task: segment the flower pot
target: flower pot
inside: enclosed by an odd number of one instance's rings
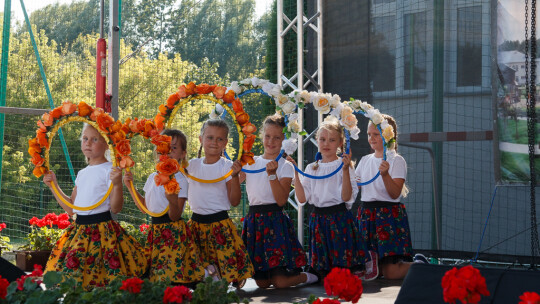
[[[24,271],[29,272],[33,271],[35,263],[36,264],[42,265],[44,270],[51,253],[51,250],[46,250],[42,251],[15,251],[16,257],[16,266],[20,268],[20,269]]]

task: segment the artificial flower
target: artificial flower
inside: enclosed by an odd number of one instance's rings
[[[120,160],[119,161],[119,167],[122,168],[126,168],[133,167],[135,163],[134,162],[130,156],[121,156]]]
[[[166,160],[159,162],[156,166],[156,170],[162,174],[167,175],[171,175],[176,173],[179,169],[179,164],[177,160],[172,158],[167,158]]]
[[[357,119],[355,115],[353,114],[349,114],[349,115],[342,118],[341,122],[347,130],[351,130],[357,126]]]
[[[243,165],[250,165],[254,164],[254,158],[253,160],[254,155],[253,152],[243,152],[241,157],[240,161],[242,164]]]
[[[239,94],[243,91],[242,90],[237,81],[233,81],[228,89],[229,90],[233,91],[234,93]]]
[[[296,139],[288,138],[290,139],[285,139],[282,143],[282,148],[286,154],[291,155],[296,151],[297,147],[297,143]]]
[[[236,119],[238,123],[242,126],[249,122],[249,116],[246,112],[236,113]]]
[[[394,132],[392,126],[389,126],[384,129],[383,130],[382,135],[387,143],[392,139],[394,138]]]
[[[180,188],[179,184],[174,177],[167,182],[167,183],[163,185],[166,193],[169,194],[178,194],[181,188]]]
[[[87,116],[93,112],[93,108],[87,104],[83,101],[80,101],[78,105],[78,115],[82,117]]]
[[[226,87],[220,86],[216,86],[212,92],[216,98],[221,99],[224,95],[227,89]]]
[[[292,102],[289,101],[287,102],[281,106],[281,108],[286,116],[287,115],[294,113],[296,109],[296,104]]]
[[[69,101],[65,101],[62,103],[61,110],[63,115],[70,115],[76,111],[78,106]]]
[[[322,95],[316,95],[312,96],[311,100],[316,110],[323,114],[326,114],[330,112],[330,104],[328,100]]]
[[[69,114],[64,114],[63,111],[62,106],[60,106],[55,108],[50,112],[50,113],[53,118],[53,119],[57,119],[61,117],[63,115],[67,115]]]
[[[196,93],[199,94],[208,94],[213,91],[216,86],[217,85],[209,85],[205,83],[203,83],[196,86]]]
[[[228,104],[233,102],[235,99],[235,92],[231,90],[230,90],[226,92],[222,99],[224,102]]]
[[[245,135],[255,133],[257,129],[256,126],[251,123],[247,123],[244,127],[243,125],[242,131]]]
[[[188,96],[193,95],[197,93],[196,90],[197,87],[194,82],[191,82],[186,85],[185,86],[185,91],[187,95]]]

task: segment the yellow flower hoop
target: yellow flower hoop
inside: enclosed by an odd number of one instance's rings
[[[253,144],[244,144],[245,136],[252,136],[255,129],[249,121],[249,115],[243,111],[243,107],[240,99],[236,98],[234,91],[229,91],[225,94],[226,88],[213,85],[204,84],[196,85],[192,82],[187,85],[180,86],[178,92],[169,96],[167,102],[159,107],[159,111],[154,120],[159,129],[163,127],[165,122],[167,123],[167,128],[170,128],[175,117],[180,108],[192,101],[205,99],[220,105],[230,114],[236,127],[239,137],[239,150],[237,159],[244,163],[250,164],[254,163],[253,156],[251,149]],[[226,179],[233,173],[232,169],[222,177],[210,180],[206,180],[195,177],[187,173],[181,165],[179,171],[192,180],[202,183],[215,183]],[[233,109],[230,108],[226,103],[233,103]],[[244,117],[240,123],[237,118]],[[249,124],[252,128],[246,128]]]
[[[65,124],[73,122],[84,122],[92,126],[101,134],[108,144],[109,148],[115,156],[112,161],[114,166],[117,166],[116,158],[117,152],[113,144],[116,137],[111,137],[112,130],[111,126],[114,125],[114,119],[101,109],[95,109],[83,102],[77,105],[67,101],[61,106],[56,108],[42,116],[42,120],[38,121],[38,129],[36,132],[36,137],[30,140],[28,152],[32,157],[32,162],[36,167],[33,174],[39,177],[50,170],[50,156],[49,151],[54,138],[59,129]],[[113,185],[111,184],[104,197],[94,204],[90,206],[84,207],[76,206],[66,200],[60,194],[58,185],[51,183],[52,190],[63,203],[73,209],[83,211],[91,210],[101,205],[107,199],[111,192]],[[97,123],[98,119],[101,123]]]

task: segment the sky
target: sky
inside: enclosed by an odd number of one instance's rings
[[[61,3],[61,4],[75,2],[72,0],[27,0],[23,1],[28,15],[29,15],[34,11],[50,4]],[[21,6],[19,1],[11,0],[11,10],[13,13],[12,18],[19,20],[24,20],[24,15],[23,15]],[[270,9],[271,4],[273,0],[255,0],[256,4],[256,12],[257,16],[261,16],[266,10]],[[1,4],[1,10],[3,11],[4,7]]]

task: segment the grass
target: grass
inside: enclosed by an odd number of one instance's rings
[[[503,119],[499,119],[498,122],[499,132],[500,136],[499,140],[505,142],[513,143],[518,144],[528,144],[528,140],[527,121],[525,120],[518,120],[516,121],[508,117],[505,124]],[[540,123],[537,123],[537,135],[540,128]]]

